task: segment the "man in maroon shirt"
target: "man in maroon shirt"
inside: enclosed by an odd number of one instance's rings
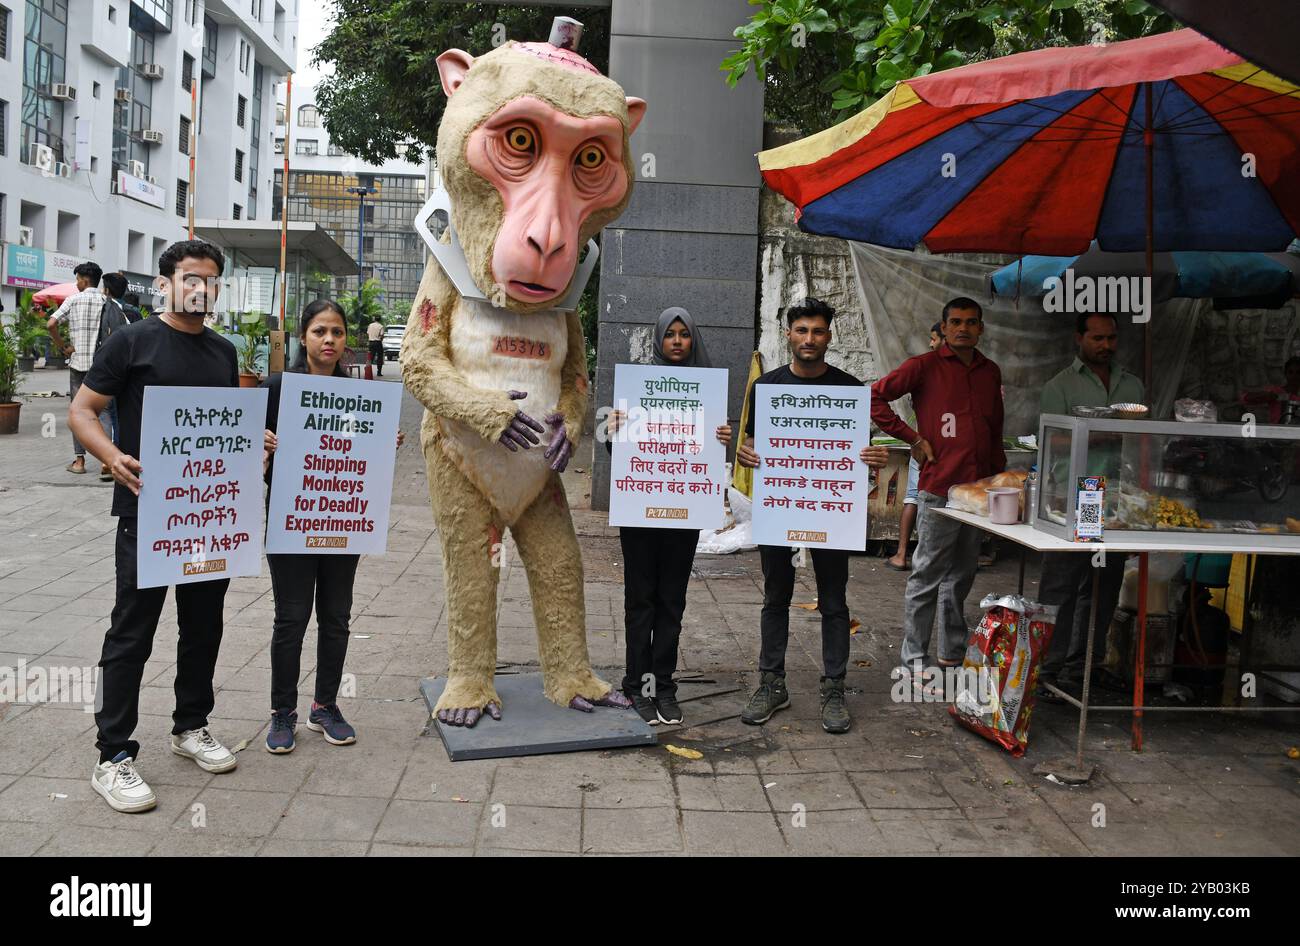
[[[912,455],[921,465],[918,500],[918,543],[906,589],[902,665],[910,668],[926,659],[937,606],[941,609],[942,634],[938,648],[939,666],[960,666],[969,634],[962,610],[977,568],[981,531],[931,511],[946,506],[949,487],[1001,472],[1007,463],[1002,446],[1003,412],[1000,368],[975,349],[983,332],[982,309],[973,299],[960,296],[944,305],[942,321],[944,344],[935,350],[909,359],[872,386],[872,420],[885,432],[912,445]],[[889,403],[910,393],[919,429],[914,431],[893,412]]]

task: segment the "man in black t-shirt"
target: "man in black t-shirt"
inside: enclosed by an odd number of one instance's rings
[[[787,547],[759,545],[764,581],[764,601],[761,618],[760,685],[741,713],[742,722],[755,725],[765,723],[774,713],[791,705],[785,683],[785,654],[788,640],[789,608],[794,589],[796,550]],[[848,731],[851,722],[843,694],[849,652],[850,622],[846,594],[849,553],[841,549],[811,549],[822,622],[823,675],[821,679],[821,713],[823,729],[834,734]],[[824,361],[831,339],[832,307],[811,298],[787,310],[787,337],[794,360],[759,377],[750,389],[746,438],[737,451],[737,462],[746,468],[759,468],[761,461],[754,449],[755,391],[761,384],[862,385],[861,381]],[[859,458],[875,470],[886,465],[888,448],[863,446]]]
[[[157,804],[154,794],[134,768],[140,745],[132,737],[137,722],[140,684],[168,589],[137,587],[137,503],[143,472],[139,460],[144,389],[152,385],[238,387],[238,370],[234,346],[204,324],[204,317],[215,305],[225,257],[213,245],[198,240],[173,243],[158,259],[167,312],[113,330],[99,350],[69,412],[69,425],[86,446],[111,472],[115,483],[112,512],[118,519],[116,547],[116,599],[101,655],[96,718],[100,757],[92,775],[92,786],[116,811],[143,812]],[[208,715],[214,706],[212,681],[223,630],[223,606],[229,579],[182,584],[175,588],[179,630],[171,749],[211,773],[233,770],[237,759],[208,732]],[[112,398],[118,402],[119,444],[115,445],[95,420]]]

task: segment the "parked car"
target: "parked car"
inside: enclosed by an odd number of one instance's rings
[[[406,329],[406,325],[390,325],[385,327],[384,335],[382,341],[385,360],[396,362],[398,359],[402,342]]]

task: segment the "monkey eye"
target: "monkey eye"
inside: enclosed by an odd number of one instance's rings
[[[576,163],[581,167],[588,170],[592,170],[598,168],[605,162],[606,158],[605,152],[600,148],[594,145],[589,145],[582,148],[579,152],[576,159]]]
[[[513,150],[522,153],[530,153],[534,150],[535,138],[531,129],[525,126],[514,126],[507,131],[505,137],[508,144]]]

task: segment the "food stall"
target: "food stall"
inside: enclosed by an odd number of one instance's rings
[[[1025,550],[1079,554],[1168,552],[1194,554],[1300,555],[1300,425],[1266,426],[1206,422],[1160,421],[1118,416],[1123,410],[1079,409],[1074,416],[1046,414],[1040,419],[1037,496],[1020,523],[998,524],[978,513],[952,507],[935,511],[1016,543],[1022,547],[1020,592],[1023,588]],[[1132,705],[1090,706],[1090,679],[1095,657],[1092,644],[1094,628],[1090,628],[1081,699],[1053,686],[1048,689],[1081,711],[1073,772],[1085,781],[1092,768],[1082,760],[1089,711],[1131,711],[1136,719],[1148,711],[1197,711],[1298,712],[1300,707],[1220,706],[1145,706],[1141,682],[1136,683]],[[1082,478],[1104,476],[1100,514],[1101,540],[1075,541]],[[1296,668],[1255,666],[1250,657],[1254,584],[1248,575],[1240,670],[1263,676],[1270,671]],[[1134,670],[1139,682],[1145,675],[1145,660],[1140,646]],[[1099,570],[1094,572],[1093,595],[1098,595]]]

